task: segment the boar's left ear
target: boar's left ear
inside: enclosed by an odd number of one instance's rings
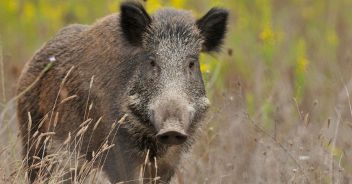
[[[218,51],[223,42],[224,37],[226,32],[228,15],[228,11],[224,9],[218,8],[212,8],[212,9],[208,11],[208,13],[198,20],[197,21],[196,23],[204,39],[203,47],[203,51],[205,52]]]
[[[132,45],[139,46],[142,44],[142,39],[143,35],[151,22],[151,19],[144,8],[140,3],[134,2],[126,2],[121,5],[120,10],[121,11],[120,24],[123,33],[126,38]]]

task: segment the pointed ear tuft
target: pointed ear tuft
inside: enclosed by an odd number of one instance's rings
[[[218,51],[220,48],[223,42],[224,37],[226,32],[228,16],[228,11],[224,9],[218,8],[213,8],[207,12],[203,17],[199,19],[196,23],[204,39],[203,47],[203,51],[205,52]]]
[[[121,14],[120,17],[120,24],[123,33],[126,38],[132,45],[139,46],[142,44],[142,39],[143,35],[151,22],[151,19],[144,8],[140,3],[134,2],[124,2],[120,7]]]

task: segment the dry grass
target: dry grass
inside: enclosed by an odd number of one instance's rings
[[[320,119],[322,115],[311,112],[303,112],[293,99],[288,105],[297,112],[292,112],[294,118],[289,117],[292,122],[289,129],[278,120],[275,124],[275,129],[266,129],[261,122],[257,122],[256,118],[250,117],[247,112],[243,95],[244,93],[241,84],[237,83],[220,94],[215,94],[213,107],[207,119],[207,123],[191,153],[185,155],[183,162],[171,183],[350,183],[352,178],[351,169],[351,123],[345,120],[351,118],[351,106],[349,93],[352,83],[343,87],[338,95],[338,103],[331,107],[331,113],[324,123],[316,123],[316,118]],[[88,118],[76,131],[75,137],[69,136],[64,144],[52,143],[50,137],[56,133],[51,132],[33,136],[37,139],[45,139],[45,145],[54,147],[56,151],[39,160],[36,166],[46,165],[53,170],[49,183],[61,183],[67,175],[80,171],[76,183],[107,183],[106,178],[99,168],[94,170],[92,162],[88,162],[77,152],[70,152],[73,146],[79,150],[81,138],[86,132],[88,126],[98,124],[99,120],[95,122]],[[13,100],[8,100],[11,104],[6,104],[7,112],[2,111],[0,155],[1,183],[25,183],[25,175],[24,162],[21,158],[20,151],[20,143],[16,122]],[[101,159],[100,163],[105,161],[99,156],[114,146],[106,143],[94,155],[92,160]],[[122,119],[113,124],[109,135],[115,135],[118,125],[124,121]],[[143,178],[146,167],[151,164],[146,160],[140,169],[140,178]],[[37,183],[45,183],[47,179],[43,178]],[[320,104],[314,104],[314,108],[318,108]],[[70,143],[71,138],[77,141]],[[276,113],[282,112],[277,108]],[[82,169],[77,167],[83,165]]]
[[[205,75],[208,87],[208,93],[211,97],[212,107],[199,138],[190,153],[186,154],[172,182],[181,184],[194,183],[343,183],[352,183],[352,107],[351,103],[352,81],[351,71],[352,25],[350,13],[352,2],[347,0],[329,1],[298,1],[275,0],[269,1],[223,0],[233,14],[225,48],[218,60],[211,57],[205,57],[202,62],[209,65],[210,74]],[[19,69],[35,50],[62,24],[58,23],[51,27],[48,21],[38,23],[38,28],[32,25],[31,29],[36,30],[49,29],[42,38],[22,38],[17,32],[9,33],[3,30],[4,52],[0,44],[0,151],[0,183],[25,183],[24,162],[21,157],[21,147],[15,112],[15,96],[14,91]],[[83,162],[85,171],[90,170],[92,165],[76,153],[68,152],[70,146],[79,147],[80,136],[84,135],[88,125],[95,123],[86,118],[79,130],[79,136],[68,138],[66,144],[59,146],[56,152],[42,160],[39,164],[48,164],[56,168],[50,183],[58,183],[67,170],[76,171],[78,162]],[[104,175],[98,168],[89,173],[85,172],[80,177],[87,183],[107,183]],[[6,22],[22,32],[21,25],[17,23],[17,16],[12,16],[13,22]],[[198,1],[190,1],[188,7],[200,10]],[[114,145],[106,144],[100,150],[102,154]],[[50,144],[50,135],[36,135],[45,140]],[[145,163],[141,168],[141,178],[146,167],[153,163]],[[68,139],[78,139],[75,145],[68,144]],[[31,43],[32,47],[23,45],[23,39]],[[64,103],[72,97],[56,103]],[[89,111],[89,102],[85,108]],[[33,37],[36,33],[28,32]]]
[[[39,169],[35,184],[46,183],[64,183],[74,177],[73,183],[108,183],[106,177],[102,171],[97,165],[103,165],[106,161],[106,156],[111,148],[115,146],[113,143],[120,125],[123,124],[127,115],[125,114],[120,120],[116,120],[111,126],[110,131],[105,139],[99,149],[92,153],[92,157],[89,162],[86,158],[87,153],[83,154],[80,152],[84,136],[89,136],[89,143],[92,137],[89,131],[95,131],[102,118],[100,118],[95,122],[88,116],[93,105],[88,105],[89,97],[86,106],[85,119],[76,130],[69,134],[64,143],[53,141],[52,136],[56,135],[55,130],[59,114],[57,113],[50,113],[46,114],[38,125],[38,129],[42,126],[45,121],[53,122],[53,131],[49,132],[41,133],[37,131],[28,139],[27,143],[32,142],[30,145],[34,147],[38,152],[42,146],[50,152],[43,158],[33,156],[35,163],[28,168],[26,166],[27,159],[22,159],[21,152],[21,141],[17,129],[15,115],[8,119],[7,114],[17,114],[14,112],[14,102],[33,86],[43,75],[52,65],[48,65],[33,83],[26,89],[8,101],[3,107],[1,114],[2,125],[6,125],[1,130],[5,138],[7,132],[9,137],[0,144],[2,158],[1,163],[2,178],[0,178],[0,182],[9,183],[24,183],[28,180],[27,175],[29,169]],[[140,167],[140,176],[134,180],[121,182],[122,183],[129,183],[137,181],[152,183],[159,181],[159,177],[151,178],[145,178],[146,168],[153,164],[157,167],[157,161],[150,164],[148,151],[145,161]],[[75,96],[71,96],[64,99],[58,104],[57,97],[51,112],[55,112],[56,106],[66,102]],[[73,66],[63,79],[58,93],[58,97],[66,80],[72,71]],[[31,113],[28,111],[28,133],[32,128],[32,120]],[[92,87],[94,77],[92,77],[90,88]],[[12,128],[11,132],[7,131]]]
[[[344,115],[341,109],[335,108],[331,113],[329,118],[322,123],[317,122],[315,118],[321,119],[321,114],[314,115],[310,112],[305,113],[295,118],[290,117],[290,126],[279,120],[275,123],[275,128],[268,130],[259,122],[249,116],[244,106],[242,94],[231,93],[219,98],[221,104],[217,104],[218,112],[213,112],[212,120],[204,131],[201,139],[196,145],[192,153],[185,158],[180,170],[181,174],[176,177],[174,183],[348,183],[352,182],[351,161],[352,150],[351,145],[351,123],[342,117],[350,116],[350,111],[346,111]],[[291,108],[296,110],[296,104],[292,99]],[[342,105],[349,105],[348,101],[343,101]],[[278,108],[276,113],[282,113]]]

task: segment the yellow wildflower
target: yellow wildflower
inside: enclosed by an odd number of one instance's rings
[[[306,72],[309,61],[305,56],[302,56],[298,58],[297,63],[297,71],[302,72]]]
[[[146,8],[149,13],[153,13],[162,6],[160,2],[158,1],[160,0],[148,0],[146,3]]]
[[[33,18],[34,20],[35,14],[35,8],[34,4],[30,2],[26,2],[25,4],[24,2],[23,17],[24,21],[30,23],[28,22],[32,22]]]
[[[210,67],[208,63],[201,63],[200,65],[200,69],[202,73],[206,73],[210,72]]]
[[[185,2],[187,1],[183,0],[171,0],[171,5],[176,8],[183,8],[185,6]]]
[[[339,41],[339,39],[337,35],[335,30],[332,30],[328,31],[327,35],[327,39],[326,37],[328,43],[334,46],[337,46]]]
[[[275,40],[275,34],[273,30],[271,25],[269,24],[265,24],[265,25],[262,30],[259,36],[261,40],[265,43],[273,43]]]
[[[12,0],[7,1],[8,4],[6,5],[8,6],[8,10],[11,12],[16,12],[17,11],[18,3],[19,2]]]
[[[117,1],[109,1],[107,6],[108,6],[109,13],[110,11],[112,13],[117,11],[117,9],[119,2]]]
[[[297,74],[301,74],[306,72],[308,64],[309,64],[309,60],[307,59],[306,52],[306,44],[304,39],[300,39],[298,45],[298,51],[296,63],[296,70]]]

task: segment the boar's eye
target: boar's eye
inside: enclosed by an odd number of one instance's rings
[[[156,64],[154,60],[150,60],[150,64],[153,68],[154,66],[155,68]]]
[[[192,69],[193,69],[193,68],[195,64],[194,60],[193,62],[192,60],[189,64],[189,68]]]
[[[190,62],[188,64],[189,69],[193,70],[192,69],[196,66],[195,65],[198,60],[198,56],[192,56],[188,59],[190,59]]]
[[[155,67],[156,65],[155,57],[153,56],[149,56],[148,59],[150,66]]]

